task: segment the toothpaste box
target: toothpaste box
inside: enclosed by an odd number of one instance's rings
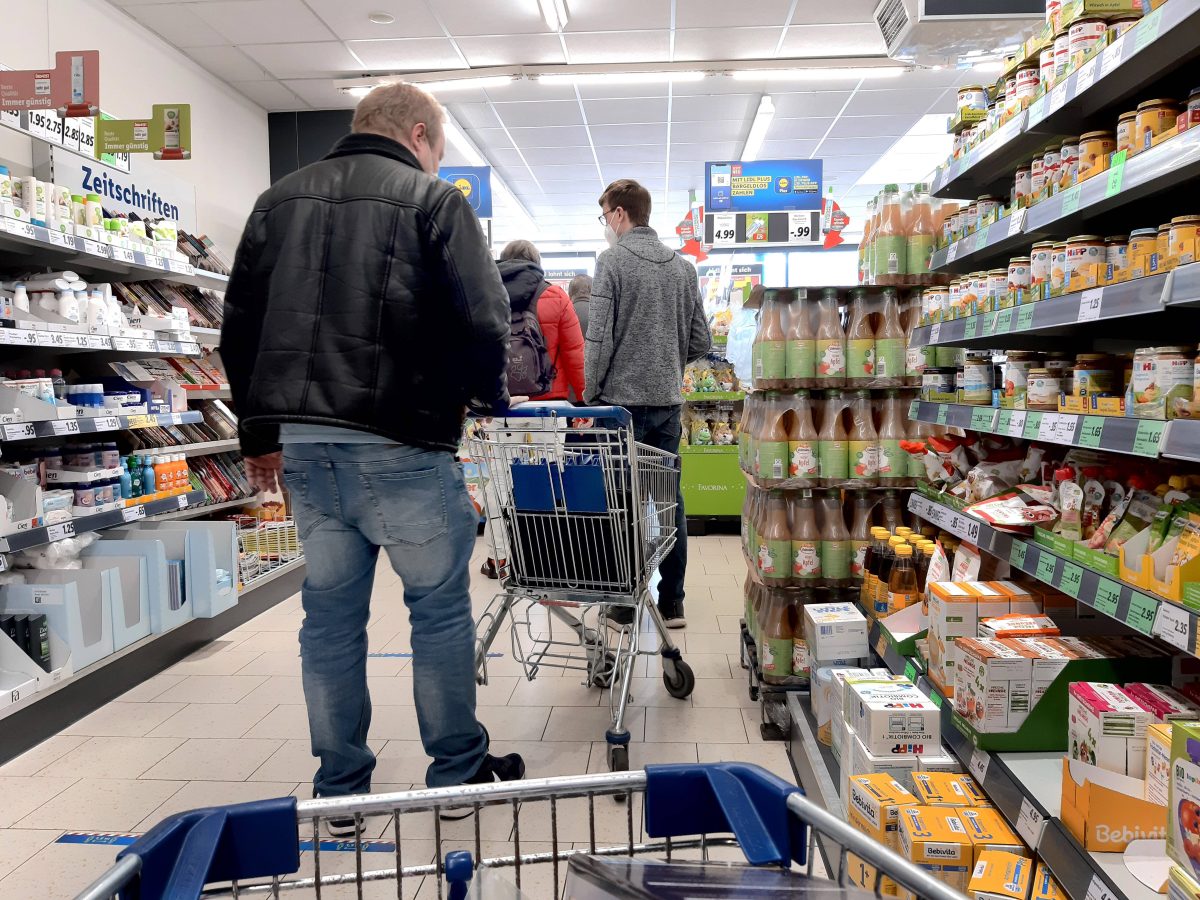
[[[959,809],[957,813],[975,848],[976,860],[985,849],[999,850],[1019,855],[1030,855],[1021,839],[1008,824],[998,811],[993,808],[983,808],[973,807]]]
[[[1032,655],[1005,641],[965,638],[956,640],[960,655],[955,682],[955,709],[979,732],[1008,733],[1017,731],[1027,718],[1031,705],[1032,679]]]
[[[1122,691],[1118,685],[1094,682],[1076,682],[1069,685],[1068,704],[1068,733],[1070,757],[1120,774],[1142,779],[1145,773],[1146,729],[1151,720],[1151,715]]]
[[[966,791],[960,778],[951,774],[917,771],[911,775],[911,791],[917,798],[920,805],[953,808],[972,807],[973,801]]]
[[[954,889],[965,892],[974,863],[974,846],[961,820],[952,810],[940,807],[918,806],[901,807],[899,819],[900,852],[902,856],[925,869]]]
[[[846,686],[848,691],[846,717],[858,738],[870,753],[878,756],[899,755],[915,755],[940,748],[941,736],[941,710],[911,682],[882,683],[870,684],[848,679]]]
[[[869,658],[867,627],[866,619],[853,603],[829,603],[825,604],[812,604],[804,606],[804,632],[811,658],[819,661],[841,659]]]
[[[1147,727],[1145,774],[1145,800],[1163,805],[1168,802],[1172,732],[1172,724],[1155,722]]]
[[[1200,719],[1200,707],[1182,694],[1171,687],[1141,683],[1130,683],[1123,687],[1124,693],[1140,706],[1149,712],[1153,718],[1159,722],[1167,722],[1185,720],[1191,721]]]
[[[848,821],[856,829],[893,850],[898,850],[899,844],[898,831],[899,813],[900,807],[918,804],[918,798],[906,789],[902,784],[886,774],[853,775],[849,780]]]
[[[851,758],[848,771],[858,774],[866,774],[870,773],[886,775],[903,784],[909,781],[913,772],[917,771],[918,759],[917,755],[891,754],[878,754],[872,753],[857,734],[848,727],[847,742],[851,752]]]
[[[1069,900],[1068,896],[1043,862],[1039,861],[1035,869],[1030,900]]]
[[[1010,614],[1005,616],[996,617],[980,620],[977,637],[994,639],[1048,636],[1056,636],[1061,632],[1052,619],[1044,615],[1035,615]]]
[[[1025,900],[1029,897],[1030,886],[1034,876],[1034,864],[1032,860],[1016,854],[991,849],[982,851],[975,864],[968,887],[967,895],[974,900]]]

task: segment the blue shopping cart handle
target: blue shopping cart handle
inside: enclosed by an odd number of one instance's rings
[[[565,405],[549,405],[533,403],[524,403],[511,409],[495,418],[548,418],[552,417],[577,418],[587,418],[605,421],[614,421],[626,428],[631,422],[631,414],[627,409],[617,406],[587,407]]]

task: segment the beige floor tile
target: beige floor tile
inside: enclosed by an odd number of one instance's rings
[[[147,815],[133,830],[139,832],[148,831],[151,827],[169,816],[194,809],[215,806],[229,805],[286,796],[296,791],[298,784],[291,782],[266,782],[193,780],[187,783],[164,803]]]
[[[691,697],[694,707],[739,708],[753,709],[758,707],[758,702],[750,700],[748,682],[742,670],[739,668],[732,679],[705,679],[699,682]]]
[[[261,677],[237,676],[249,680],[256,680],[256,684],[240,697],[234,698],[232,702],[241,701],[258,704],[272,703],[277,704],[304,704],[303,688],[300,675],[293,676],[275,676]]]
[[[427,769],[431,761],[419,740],[389,740],[378,753],[374,778],[381,781],[402,783],[406,782],[424,786]]]
[[[519,676],[490,676],[487,685],[477,685],[476,692],[476,700],[477,706],[506,706],[519,682],[526,680]]]
[[[419,726],[415,706],[386,705],[381,703],[373,703],[369,737],[380,741],[395,740],[410,740],[419,735]]]
[[[605,695],[600,689],[585,687],[574,679],[560,678],[538,678],[530,681],[522,679],[518,681],[508,701],[508,706],[598,706]]]
[[[277,751],[264,761],[246,780],[252,781],[301,782],[311,782],[318,765],[317,759],[312,755],[310,743],[307,739],[285,740]],[[370,739],[367,744],[377,755],[382,748],[383,742]],[[404,781],[407,779],[389,779],[377,777],[380,781]]]
[[[0,828],[7,828],[73,785],[77,779],[68,777],[32,777],[0,776]]]
[[[34,898],[73,898],[114,863],[118,848],[111,845],[64,844],[49,843],[0,881],[0,900],[30,900]]]
[[[697,745],[699,762],[739,762],[750,763],[760,766],[792,783],[797,783],[787,751],[787,742],[765,742],[753,739],[750,743],[701,743]]]
[[[301,660],[297,650],[287,652],[263,652],[239,670],[238,674],[245,675],[276,676],[299,676],[301,671]]]
[[[408,674],[389,676],[373,676],[368,674],[367,681],[371,699],[373,704],[400,706],[410,706],[414,705],[413,688],[413,677]]]
[[[613,715],[608,704],[597,707],[557,707],[552,710],[542,741],[588,742],[602,739],[613,723]],[[634,742],[644,740],[645,718],[645,708],[627,706],[624,725]]]
[[[184,708],[184,703],[136,703],[113,701],[62,730],[61,734],[74,734],[92,736],[138,736],[145,735]]]
[[[692,702],[690,698],[679,699],[671,696],[666,690],[663,680],[659,677],[637,678],[631,679],[630,693],[632,699],[629,701],[631,705],[643,707],[650,706],[690,706]]]
[[[252,641],[243,641],[238,648],[253,646],[251,647],[262,652],[299,652],[298,627],[290,632],[286,631],[261,631],[256,634]]]
[[[154,811],[185,785],[184,781],[170,781],[105,778],[85,778],[76,782],[36,808],[17,823],[19,828],[129,832]]]
[[[150,732],[150,736],[193,738],[237,738],[242,736],[274,708],[268,704],[242,703],[190,703]],[[153,706],[166,704],[147,704]]]
[[[720,615],[716,617],[722,634],[740,635],[741,631],[741,615]]]
[[[693,743],[678,742],[660,743],[649,743],[642,741],[634,741],[629,744],[629,769],[643,768],[648,765],[697,762],[697,745]],[[593,743],[587,772],[596,773],[610,772],[609,759],[609,745],[601,740]]]
[[[242,735],[246,738],[269,738],[302,740],[308,742],[309,732],[306,706],[302,704],[280,704],[271,710]]]
[[[80,735],[67,735],[59,734],[46,739],[39,744],[0,767],[0,776],[25,776],[34,775],[53,761],[60,758],[88,740],[90,736]]]
[[[265,683],[267,678],[259,676],[219,675],[191,675],[181,682],[169,688],[154,698],[154,702],[217,703],[236,703],[245,698],[253,691]]]
[[[393,676],[401,674],[411,667],[411,658],[395,657],[369,657],[367,661],[367,670],[368,676]]]
[[[186,680],[186,676],[169,675],[161,672],[116,698],[123,702],[146,702],[154,699],[170,688],[180,684]]]
[[[555,815],[558,841],[590,841],[593,826],[597,845],[628,844],[631,832],[634,843],[640,838],[642,823],[642,797],[636,793],[633,797],[631,821],[629,805],[610,796],[598,796],[590,799],[591,811],[588,798],[564,798],[555,801]],[[528,840],[539,841],[552,841],[554,833],[549,801],[523,802],[519,816],[519,824],[522,843]]]
[[[296,634],[299,630],[304,618],[303,612],[299,610],[281,613],[270,610],[254,618],[254,628],[260,632],[280,632]]]
[[[551,708],[530,706],[519,708],[477,705],[477,716],[487,729],[493,742],[515,740],[534,741],[543,739]]]
[[[78,747],[46,766],[40,773],[49,776],[75,778],[105,778],[122,779],[137,778],[183,743],[183,739],[166,737],[92,737]]]
[[[746,741],[746,731],[741,717],[724,710],[694,707],[690,708],[647,708],[646,713],[646,740],[652,742],[678,741],[695,742],[703,741],[736,743]]]
[[[144,773],[143,777],[161,779],[230,781],[245,780],[284,744],[283,740],[255,739],[191,738]]]
[[[590,740],[574,742],[561,741],[531,742],[509,742],[502,748],[505,753],[517,752],[521,754],[526,762],[526,778],[539,778],[578,774],[586,772],[590,750]]]
[[[42,830],[7,828],[0,831],[0,873],[10,873],[44,847],[59,837],[60,831],[56,829]],[[4,883],[0,880],[0,892]]]
[[[262,654],[256,650],[228,650],[201,658],[184,660],[166,670],[166,674],[191,676],[192,675],[233,675]]]
[[[737,649],[737,639],[728,635],[719,633],[712,634],[706,633],[689,633],[685,653],[685,660],[694,654],[726,654]]]

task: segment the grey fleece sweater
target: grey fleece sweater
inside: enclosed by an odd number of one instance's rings
[[[672,406],[681,404],[683,366],[704,356],[712,345],[699,292],[697,273],[693,266],[661,242],[653,228],[634,227],[598,257],[592,289],[585,358],[586,402],[626,406]]]

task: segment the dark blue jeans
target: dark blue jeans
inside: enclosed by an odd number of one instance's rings
[[[675,521],[677,532],[675,546],[663,561],[659,569],[660,576],[658,608],[666,618],[683,614],[684,586],[687,558],[687,528],[682,493],[677,495],[677,504]],[[678,453],[681,435],[681,406],[629,406],[636,440],[640,442],[671,453]]]
[[[305,618],[300,631],[303,682],[313,753],[321,762],[313,782],[317,795],[336,796],[369,791],[376,758],[366,743],[372,713],[366,678],[367,630],[376,562],[381,546],[401,579],[412,628],[413,692],[421,739],[431,761],[425,781],[430,788],[460,784],[477,771],[488,748],[487,734],[475,716],[476,690],[474,667],[475,635],[469,592],[469,562],[475,542],[477,515],[469,500],[460,467],[450,453],[382,443],[344,444],[291,443],[284,448],[285,476],[305,554],[308,573],[301,592]]]

